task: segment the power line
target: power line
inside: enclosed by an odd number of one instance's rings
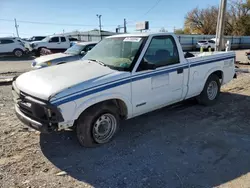
[[[93,27],[91,26],[95,27],[97,25],[93,25],[77,24],[63,23],[59,23],[45,22],[29,21],[22,20],[18,20],[19,23],[23,23],[34,24],[51,25],[67,26],[89,26]],[[0,19],[0,21],[14,22],[12,21],[14,20],[6,19]],[[107,27],[112,26],[110,27],[115,26],[117,25],[115,25],[104,25]]]
[[[162,0],[158,0],[147,12],[142,16],[145,16],[146,15],[156,7],[161,1]]]
[[[139,16],[142,17],[146,15],[156,7],[162,0],[157,0],[155,4],[151,7],[149,8],[147,12],[146,11],[143,15]],[[135,19],[134,21],[130,21],[130,24],[132,22],[136,22]],[[127,21],[127,23],[128,23],[128,22]]]

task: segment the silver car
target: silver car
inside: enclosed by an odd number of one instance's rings
[[[61,64],[78,60],[80,59],[98,43],[99,42],[80,42],[75,44],[69,48],[63,53],[59,53],[51,54],[43,56],[37,58],[32,62],[31,66],[33,69],[37,69],[44,68],[50,66]]]

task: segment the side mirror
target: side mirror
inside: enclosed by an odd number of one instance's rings
[[[79,53],[83,56],[87,54],[87,52],[83,51],[82,51]]]
[[[156,65],[152,63],[149,63],[144,57],[139,67],[143,70],[155,70],[156,69]]]

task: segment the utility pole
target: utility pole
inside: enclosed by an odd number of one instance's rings
[[[125,18],[124,21],[124,33],[127,33],[126,20]]]
[[[100,37],[102,40],[102,28],[100,27],[102,27],[101,23],[101,19],[102,15],[97,14],[96,16],[98,17],[99,21],[99,31]]]
[[[216,46],[215,50],[218,51],[220,51],[224,48],[222,48],[224,44],[223,45],[223,40],[225,24],[226,8],[227,4],[227,0],[221,0],[219,11],[217,23],[216,34]]]
[[[15,23],[16,33],[18,38],[19,38],[19,34],[18,29],[19,25],[17,25],[17,22],[15,17],[14,21]]]

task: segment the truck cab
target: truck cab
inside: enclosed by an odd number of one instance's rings
[[[106,143],[112,139],[118,130],[120,125],[120,120],[129,119],[140,115],[195,96],[201,105],[213,105],[218,99],[221,85],[225,84],[233,79],[235,72],[234,68],[235,56],[235,52],[209,52],[193,55],[186,58],[179,42],[175,35],[170,33],[140,33],[138,34],[127,34],[111,36],[104,39],[100,42],[80,60],[73,63],[32,71],[19,76],[13,83],[13,93],[15,101],[15,108],[19,119],[29,126],[41,131],[58,131],[75,127],[77,137],[81,145],[90,147]]]
[[[70,47],[70,42],[67,36],[59,35],[55,35],[51,36],[48,36],[42,40],[40,41],[35,41],[30,43],[31,48],[32,46],[32,51],[35,52],[36,55],[39,56],[42,48],[44,48],[48,49],[54,53],[57,52],[63,52]]]

